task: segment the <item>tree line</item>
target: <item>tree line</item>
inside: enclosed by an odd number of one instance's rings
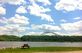
[[[82,36],[68,36],[64,35],[62,36],[58,36],[52,35],[54,36],[42,35],[37,36],[39,35],[25,35],[21,37],[16,36],[12,35],[1,35],[0,37],[0,41],[26,41],[39,42],[82,42]]]

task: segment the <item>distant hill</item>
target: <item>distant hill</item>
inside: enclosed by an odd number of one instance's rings
[[[20,41],[21,40],[20,37],[12,35],[0,35],[0,41]]]
[[[63,36],[57,34],[53,35],[49,36],[51,35],[25,35],[21,37],[16,36],[12,35],[0,35],[0,41],[27,41],[40,42],[82,42],[82,36],[73,36],[61,35]]]
[[[50,36],[54,35],[57,36],[61,36],[59,34],[52,32],[51,32],[48,31],[44,32],[40,35],[49,35]]]

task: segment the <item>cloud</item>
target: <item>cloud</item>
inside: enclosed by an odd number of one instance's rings
[[[0,26],[0,35],[5,35],[3,34],[9,35],[13,35],[11,34],[16,35],[20,35],[20,34],[25,32],[26,31],[26,27],[20,27],[19,25],[15,24],[10,24],[8,25]]]
[[[78,10],[82,10],[82,0],[60,0],[60,1],[56,3],[55,8],[55,9],[59,10],[63,10],[68,12],[71,11]]]
[[[45,24],[41,24],[43,25],[32,25],[32,28],[35,29],[46,31],[57,31],[62,29],[58,26],[51,25]]]
[[[40,35],[44,32],[35,32],[31,31],[33,32],[28,32],[27,35]]]
[[[63,19],[59,20],[62,22],[67,22],[67,20]]]
[[[8,21],[11,23],[23,25],[25,25],[29,24],[29,19],[27,17],[18,15],[19,14],[15,14],[15,16],[10,18]]]
[[[70,31],[74,31],[79,30],[77,25],[76,25],[73,23],[65,23],[60,25],[64,28],[64,30]]]
[[[27,13],[27,11],[24,6],[19,6],[21,7],[17,8],[16,13]]]
[[[38,25],[32,24],[31,27],[32,31],[29,33],[27,34],[37,34],[39,35],[45,33],[47,36],[48,35],[55,35],[53,33],[61,34],[59,33],[62,33],[57,31],[61,31],[61,27],[53,25],[45,24]],[[48,32],[50,33],[46,33],[44,32]],[[38,34],[38,33],[39,33],[40,34]]]
[[[77,17],[73,19],[78,20],[82,18],[80,17]]]
[[[61,24],[61,27],[66,31],[71,34],[75,34],[77,32],[80,34],[82,34],[82,20],[79,21],[71,23],[67,23]]]
[[[17,25],[12,25],[14,26],[9,25],[11,26],[7,25],[3,25],[5,26],[0,26],[1,31],[0,29],[0,35],[7,34],[9,34],[12,30],[11,29],[14,29],[17,28]],[[13,30],[12,34],[14,31],[15,30]]]
[[[6,9],[5,8],[0,6],[0,15],[5,15],[6,13]]]
[[[7,19],[5,17],[1,17],[0,19],[0,23],[4,24],[7,23]]]
[[[26,4],[26,1],[24,0],[0,0],[0,3],[4,3],[2,4],[6,3],[16,5]]]
[[[36,3],[34,0],[31,0],[32,5],[29,5],[28,8],[30,12],[29,13],[33,15],[41,17],[42,20],[45,20],[49,22],[53,22],[54,21],[50,15],[46,14],[46,12],[50,12],[51,10],[49,8],[45,8],[41,6],[40,6],[37,4]]]
[[[1,25],[0,26],[0,35],[4,34],[11,35],[20,35],[18,34],[22,35],[20,34],[25,33],[28,28],[27,27],[29,24],[29,19],[27,17],[18,15],[19,14],[14,14],[16,15],[8,19],[4,17],[3,16],[0,20],[0,24],[3,24]]]
[[[47,31],[40,32],[30,31],[32,32],[28,32],[27,35],[43,35],[41,34],[45,35],[43,34],[51,36],[52,35],[59,34],[60,35],[64,35],[64,34],[60,32],[56,32],[44,33]],[[54,33],[55,34],[53,34],[53,33]]]
[[[47,20],[49,22],[53,22],[54,21],[50,15],[44,14],[39,15],[43,18],[40,19],[45,20]]]
[[[37,0],[35,1],[40,2],[44,4],[45,5],[51,5],[51,2],[48,0]]]

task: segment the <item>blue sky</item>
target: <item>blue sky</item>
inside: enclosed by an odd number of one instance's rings
[[[82,24],[81,26],[82,20],[82,1],[80,0],[0,0],[0,32],[1,36],[3,34],[9,34],[18,35],[22,34],[20,35],[33,34],[40,34],[45,31],[50,31],[54,32],[58,34],[76,35],[82,35]]]

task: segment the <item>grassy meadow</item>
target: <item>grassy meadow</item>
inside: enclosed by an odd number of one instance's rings
[[[0,49],[0,53],[27,53],[40,52],[53,52],[58,51],[56,52],[67,51],[77,51],[82,50],[82,47],[33,47],[29,49],[27,48],[24,49],[20,48],[12,48]]]

